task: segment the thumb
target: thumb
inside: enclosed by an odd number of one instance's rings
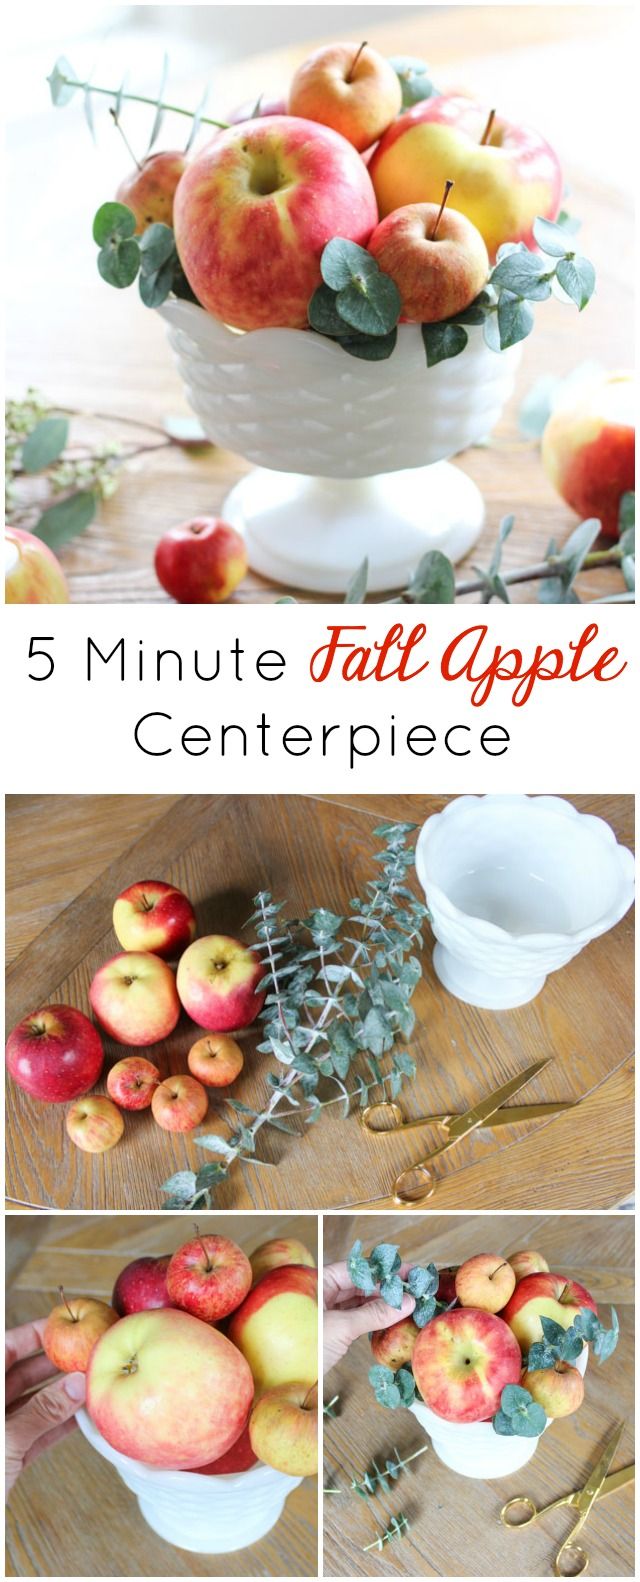
[[[7,1439],[11,1443],[11,1453],[22,1459],[34,1443],[50,1430],[64,1423],[74,1415],[85,1398],[86,1381],[83,1373],[75,1372],[56,1379],[50,1384],[33,1395],[6,1421]]]
[[[415,1298],[408,1293],[404,1293],[400,1309],[392,1308],[380,1297],[376,1297],[349,1311],[349,1316],[352,1340],[371,1331],[388,1328],[411,1314],[415,1306]]]

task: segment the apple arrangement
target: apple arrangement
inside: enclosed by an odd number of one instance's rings
[[[251,1413],[249,1423],[249,1435],[251,1447],[257,1457],[280,1472],[295,1476],[312,1476],[318,1470],[318,1387],[316,1382],[310,1389],[304,1384],[291,1382],[267,1389],[261,1393]]]
[[[120,1317],[133,1313],[150,1309],[169,1307],[173,1305],[167,1289],[167,1272],[172,1254],[165,1254],[158,1257],[143,1256],[126,1265],[117,1277],[114,1287],[111,1302],[113,1308]]]
[[[43,1335],[43,1350],[53,1366],[63,1372],[86,1372],[91,1354],[98,1341],[118,1320],[118,1313],[111,1307],[99,1300],[88,1298],[66,1299],[64,1291],[60,1286],[60,1305],[53,1308],[47,1320]]]
[[[136,234],[141,234],[155,222],[171,226],[173,222],[173,206],[176,189],[188,163],[183,152],[174,150],[155,153],[146,157],[135,170],[120,183],[116,195],[117,201],[131,209],[136,219]]]
[[[100,1034],[80,1010],[63,1005],[50,1005],[28,1015],[10,1032],[6,1047],[6,1066],[13,1080],[30,1096],[52,1103],[66,1102],[89,1092],[100,1078],[104,1056]]]
[[[128,887],[118,896],[113,909],[113,925],[116,937],[125,952],[149,952],[169,961],[178,957],[195,938],[197,927],[196,918],[190,900],[176,887],[161,880],[139,881]]]

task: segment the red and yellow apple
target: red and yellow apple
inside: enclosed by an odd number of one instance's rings
[[[401,115],[383,136],[369,166],[381,217],[406,204],[439,203],[446,180],[455,182],[452,204],[475,225],[482,236],[492,263],[501,244],[510,241],[534,245],[532,226],[537,216],[555,219],[561,205],[563,182],[559,161],[549,144],[534,129],[509,123],[496,115],[485,142],[481,141],[490,119],[488,110],[461,95],[441,95],[419,103]]]
[[[193,1076],[179,1074],[167,1078],[156,1087],[152,1095],[151,1106],[154,1119],[162,1129],[179,1133],[185,1133],[194,1129],[204,1118],[208,1109],[208,1098],[205,1088]]]
[[[313,52],[295,71],[289,90],[288,109],[290,115],[325,125],[340,134],[360,152],[367,150],[378,140],[401,110],[402,88],[396,72],[388,60],[368,44],[347,43],[325,45]]]
[[[230,1448],[222,1456],[207,1464],[192,1470],[201,1474],[217,1476],[234,1474],[246,1471],[256,1464],[258,1459],[251,1445],[248,1420],[238,1438]]]
[[[289,1265],[273,1269],[261,1277],[232,1316],[228,1325],[228,1335],[249,1363],[258,1392],[283,1384],[302,1383],[309,1388],[318,1378],[318,1339],[317,1272],[308,1267]]]
[[[566,1329],[570,1327],[582,1308],[587,1308],[597,1314],[597,1306],[587,1290],[580,1284],[561,1275],[550,1272],[542,1272],[526,1276],[517,1283],[513,1294],[502,1313],[502,1317],[512,1330],[524,1355],[534,1343],[543,1339],[541,1317],[548,1317]]]
[[[501,1317],[483,1310],[472,1308],[459,1308],[437,1316],[422,1329],[414,1347],[412,1364],[415,1380],[424,1402],[436,1415],[453,1422],[468,1423],[488,1419],[498,1410],[503,1387],[519,1382],[522,1364],[519,1345],[508,1326]]]
[[[190,1073],[206,1086],[220,1088],[228,1086],[236,1080],[243,1068],[244,1058],[238,1043],[227,1034],[213,1034],[209,1033],[195,1042],[188,1053],[187,1062]]]
[[[182,956],[177,970],[177,991],[184,1009],[198,1025],[215,1032],[229,1032],[242,1029],[254,1022],[264,1003],[265,993],[259,986],[265,970],[257,953],[239,941],[224,935],[211,935],[197,939]]]
[[[171,1307],[172,1303],[168,1293],[166,1281],[167,1270],[171,1259],[171,1253],[157,1257],[143,1256],[127,1264],[121,1271],[115,1283],[112,1296],[112,1306],[120,1316],[149,1309]]]
[[[147,880],[132,884],[118,896],[113,909],[113,925],[116,936],[124,951],[149,952],[166,960],[177,958],[196,937],[196,918],[190,901],[177,887],[160,880]]]
[[[421,1331],[411,1317],[406,1317],[384,1329],[376,1331],[371,1335],[371,1349],[377,1363],[388,1367],[395,1371],[411,1362],[417,1338]]]
[[[28,1015],[10,1032],[6,1047],[6,1066],[12,1079],[31,1096],[47,1102],[66,1102],[86,1093],[95,1085],[101,1073],[104,1056],[100,1035],[88,1018],[75,1008],[63,1005],[50,1005]]]
[[[378,218],[375,197],[368,172],[355,149],[339,134],[312,121],[286,116],[257,118],[222,132],[193,160],[177,188],[174,212],[176,245],[185,274],[198,301],[212,316],[239,329],[252,330],[272,326],[306,327],[308,302],[320,281],[320,259],[326,242],[337,235],[365,246]]]
[[[560,1418],[571,1414],[579,1408],[582,1403],[584,1395],[584,1385],[582,1376],[577,1367],[558,1359],[552,1367],[524,1372],[521,1380],[522,1386],[528,1390],[535,1402],[542,1406],[548,1418]]]
[[[439,1302],[449,1305],[457,1299],[456,1295],[455,1280],[458,1266],[449,1266],[438,1270],[439,1277],[439,1281],[436,1295]]]
[[[66,1132],[75,1145],[85,1152],[98,1153],[107,1151],[118,1143],[124,1131],[124,1120],[120,1110],[110,1099],[100,1096],[88,1096],[76,1100],[71,1106],[66,1117]]]
[[[43,1348],[46,1355],[55,1367],[63,1372],[86,1371],[90,1355],[96,1343],[109,1328],[118,1322],[118,1313],[102,1301],[86,1297],[66,1299],[61,1286],[60,1291],[61,1301],[50,1313],[43,1332]]]
[[[249,1421],[249,1433],[252,1449],[261,1461],[281,1472],[294,1477],[313,1476],[318,1470],[318,1397],[317,1384],[311,1388],[305,1383],[293,1381],[267,1389],[260,1397],[252,1409]]]
[[[91,1355],[87,1380],[87,1407],[95,1426],[112,1447],[140,1462],[167,1469],[196,1469],[224,1454],[238,1440],[253,1400],[253,1382],[248,1365],[237,1349],[217,1330],[185,1312],[168,1308],[135,1313],[120,1320],[98,1343]]]
[[[69,602],[69,592],[62,569],[56,557],[43,540],[24,530],[9,525],[5,529],[5,603],[10,604],[60,604]]]
[[[130,1056],[116,1063],[110,1070],[107,1077],[107,1090],[109,1097],[123,1109],[137,1111],[149,1107],[152,1101],[153,1093],[161,1080],[158,1068],[151,1062],[139,1056]]]
[[[167,1273],[167,1290],[174,1305],[207,1322],[220,1320],[239,1307],[251,1287],[252,1273],[249,1259],[238,1245],[225,1237],[214,1235],[197,1236],[181,1247],[172,1256]]]
[[[153,953],[124,952],[112,958],[99,969],[90,984],[89,997],[96,1018],[115,1041],[135,1046],[150,1045],[167,1037],[176,1026],[181,1011],[174,974],[166,962]]]
[[[562,498],[583,518],[594,517],[600,519],[603,536],[616,541],[619,535],[619,509],[622,495],[635,488],[635,380],[631,373],[615,372],[587,381],[582,389],[569,394],[552,413],[542,435],[542,462],[548,477]]]
[[[250,1260],[254,1285],[266,1273],[273,1269],[292,1264],[315,1268],[315,1259],[303,1243],[294,1238],[273,1238],[261,1244],[250,1254]]]
[[[463,1263],[458,1269],[455,1280],[456,1296],[463,1307],[479,1308],[490,1313],[498,1313],[504,1308],[513,1292],[516,1282],[516,1275],[509,1262],[499,1255],[489,1254],[477,1254]]]
[[[548,1272],[549,1267],[542,1254],[534,1249],[523,1249],[509,1256],[508,1261],[514,1271],[517,1282],[531,1274],[542,1272]]]
[[[441,213],[441,204],[424,202],[398,208],[381,221],[370,239],[369,250],[383,272],[394,280],[401,297],[403,318],[420,322],[436,322],[460,312],[470,304],[484,287],[489,271],[487,250],[479,231],[464,215],[449,206]]]
[[[238,531],[220,518],[200,516],[170,528],[161,538],[155,550],[154,562],[156,574],[161,585],[176,602],[191,604],[221,603],[226,601],[245,577],[248,569],[248,558],[244,540]]]
[[[152,223],[162,223],[170,227],[173,223],[173,207],[176,188],[187,166],[186,155],[179,151],[161,151],[147,156],[140,165],[120,182],[115,199],[132,210],[136,218],[136,234],[142,234]]]

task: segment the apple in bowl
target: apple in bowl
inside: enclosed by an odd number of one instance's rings
[[[516,1275],[510,1263],[499,1255],[489,1254],[477,1254],[463,1263],[458,1269],[455,1279],[456,1296],[462,1306],[478,1308],[494,1314],[500,1312],[505,1306],[515,1289]]]
[[[214,1323],[238,1308],[251,1287],[252,1275],[251,1265],[246,1255],[238,1245],[225,1237],[214,1235],[197,1235],[193,1240],[185,1244],[172,1255],[167,1272],[167,1289],[172,1303],[206,1322]]]
[[[597,1306],[589,1292],[579,1283],[552,1272],[541,1272],[526,1276],[517,1283],[512,1296],[502,1312],[502,1317],[512,1331],[525,1355],[533,1344],[543,1339],[541,1317],[548,1317],[568,1330],[583,1307],[588,1308],[597,1315]]]
[[[64,1005],[50,1005],[28,1015],[10,1032],[6,1047],[6,1063],[9,1074],[18,1085],[32,1097],[54,1103],[67,1102],[89,1092],[99,1079],[103,1065],[104,1053],[100,1035],[89,1019],[80,1010]]]
[[[111,1305],[119,1316],[123,1317],[129,1314],[150,1309],[172,1307],[172,1303],[167,1288],[167,1271],[172,1254],[156,1256],[143,1256],[127,1264],[121,1271],[116,1280],[112,1294]]]
[[[296,1381],[271,1388],[262,1393],[253,1408],[249,1420],[249,1434],[251,1447],[261,1461],[281,1472],[296,1477],[313,1476],[318,1470],[318,1384],[311,1386]]]
[[[98,1340],[118,1321],[118,1312],[102,1301],[86,1297],[66,1299],[62,1286],[60,1288],[61,1303],[53,1308],[46,1322],[43,1335],[43,1349],[47,1357],[57,1369],[63,1372],[86,1371],[91,1353]]]
[[[275,1268],[294,1264],[315,1268],[315,1259],[307,1247],[295,1238],[273,1238],[259,1245],[249,1256],[254,1284],[266,1273]]]
[[[376,260],[381,270],[393,280],[400,294],[403,317],[411,321],[438,322],[462,311],[476,298],[485,285],[490,270],[486,246],[477,228],[453,207],[443,208],[452,184],[448,184],[442,203],[418,203],[398,208],[381,221],[371,237],[368,250]]]
[[[308,1388],[318,1379],[318,1338],[317,1271],[305,1266],[291,1265],[274,1268],[260,1278],[231,1317],[227,1330],[229,1338],[241,1351],[249,1363],[257,1388],[261,1392],[281,1384],[302,1383]]]
[[[154,223],[161,223],[171,227],[173,222],[173,206],[175,193],[179,182],[187,166],[187,160],[184,152],[168,150],[150,154],[119,184],[115,200],[131,209],[136,219],[136,234],[141,234]]]
[[[389,1367],[394,1371],[411,1363],[415,1346],[420,1330],[411,1317],[409,1316],[382,1330],[376,1331],[371,1335],[371,1349],[376,1363]]]
[[[391,63],[370,45],[346,42],[322,46],[311,54],[296,70],[290,85],[288,107],[290,115],[321,123],[339,133],[361,153],[369,149],[381,136],[399,113],[402,105],[402,90],[399,78]]]
[[[235,1474],[247,1471],[257,1463],[258,1458],[251,1445],[248,1420],[238,1438],[228,1450],[214,1461],[193,1470],[200,1474],[216,1476],[222,1476]]]
[[[553,1419],[570,1415],[581,1406],[584,1395],[584,1385],[582,1375],[578,1368],[564,1361],[557,1360],[552,1367],[524,1372],[521,1381],[522,1386],[527,1389],[536,1403],[542,1406],[548,1418]]]
[[[225,935],[211,935],[197,939],[185,952],[178,965],[176,984],[179,999],[190,1017],[199,1025],[212,1032],[229,1032],[247,1027],[254,1022],[264,1003],[265,993],[259,986],[265,970],[257,953],[239,941]]]
[[[89,989],[90,1002],[96,1018],[116,1042],[137,1046],[150,1045],[167,1037],[176,1026],[181,1011],[174,974],[166,962],[153,953],[123,952],[106,962],[94,976]]]
[[[523,1249],[509,1256],[508,1261],[514,1271],[517,1282],[528,1275],[541,1272],[548,1272],[549,1266],[541,1253],[534,1249]]]
[[[456,1423],[471,1423],[486,1420],[499,1409],[502,1391],[506,1385],[519,1383],[522,1367],[522,1362],[519,1344],[504,1319],[490,1312],[469,1307],[439,1314],[421,1330],[413,1351],[412,1364],[415,1380],[423,1400],[435,1415]]]
[[[176,887],[161,880],[138,881],[127,888],[117,897],[113,910],[113,926],[119,943],[126,952],[150,952],[163,959],[170,960],[177,958],[196,937],[196,917],[192,906],[186,895]]]

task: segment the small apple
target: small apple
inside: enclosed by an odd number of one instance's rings
[[[266,1464],[287,1475],[302,1477],[314,1475],[318,1470],[318,1393],[316,1384],[310,1389],[305,1383],[293,1382],[267,1389],[254,1406],[249,1419],[250,1443],[257,1457]]]
[[[199,516],[173,527],[164,534],[156,547],[154,564],[158,580],[167,593],[177,602],[191,604],[223,603],[228,599],[247,574],[248,558],[244,540],[234,527],[217,517]]]
[[[113,909],[113,928],[124,951],[150,952],[166,960],[177,958],[195,938],[197,924],[191,901],[177,887],[159,880],[137,882],[126,889],[118,896]]]
[[[161,223],[171,227],[173,223],[173,205],[176,188],[187,166],[186,155],[179,151],[162,151],[147,156],[140,165],[121,182],[116,192],[116,201],[129,207],[136,216],[136,234],[140,234],[154,223]]]
[[[413,1351],[412,1366],[417,1386],[426,1405],[437,1415],[451,1422],[468,1423],[487,1419],[497,1411],[504,1385],[519,1383],[522,1365],[519,1344],[503,1318],[486,1311],[469,1307],[456,1309],[438,1315],[421,1330]]]
[[[250,1259],[254,1285],[266,1273],[275,1268],[293,1264],[315,1268],[315,1259],[308,1249],[296,1238],[274,1238],[259,1245],[250,1255]]]
[[[171,1253],[157,1257],[143,1256],[132,1261],[123,1268],[118,1276],[113,1289],[111,1304],[120,1317],[143,1310],[169,1307],[173,1306],[167,1290],[166,1276],[171,1257]]]
[[[581,1406],[584,1395],[584,1387],[582,1375],[576,1367],[558,1359],[551,1368],[525,1371],[521,1380],[522,1386],[528,1390],[535,1402],[542,1406],[548,1418],[554,1419],[570,1415]]]
[[[6,1047],[6,1065],[12,1079],[31,1096],[47,1102],[66,1102],[88,1092],[100,1078],[104,1056],[100,1035],[88,1018],[77,1009],[63,1005],[50,1005],[28,1015],[10,1032]]]
[[[197,939],[182,956],[177,970],[177,990],[184,1009],[198,1025],[215,1032],[229,1032],[242,1029],[254,1022],[264,1003],[265,993],[259,986],[265,970],[258,954],[241,942],[224,935],[212,935]]]
[[[69,602],[69,592],[62,569],[56,557],[43,540],[28,532],[9,525],[5,529],[5,604],[63,604]]]
[[[168,1131],[183,1133],[193,1130],[205,1117],[208,1107],[208,1096],[203,1086],[191,1076],[180,1074],[166,1079],[157,1086],[152,1095],[151,1106],[154,1119],[161,1128]]]
[[[548,143],[532,128],[511,124],[462,95],[444,94],[419,103],[402,114],[383,136],[369,166],[381,218],[406,205],[439,202],[446,179],[455,182],[455,207],[475,225],[482,236],[492,263],[500,245],[508,241],[534,246],[533,223],[538,215],[554,220],[562,203],[563,179],[558,159]]]
[[[380,222],[370,239],[369,250],[383,272],[394,280],[402,300],[402,312],[405,319],[421,322],[437,322],[460,312],[470,304],[484,287],[489,271],[489,261],[484,241],[475,226],[453,208],[443,208],[452,184],[448,183],[442,203],[419,203],[397,209]]]
[[[455,1279],[456,1296],[463,1307],[479,1308],[490,1313],[498,1313],[504,1308],[513,1292],[516,1282],[516,1275],[510,1263],[499,1255],[487,1254],[478,1254],[467,1260],[459,1267]]]
[[[297,68],[290,86],[288,106],[289,114],[328,126],[341,135],[361,153],[378,140],[401,110],[402,90],[398,75],[388,60],[368,44],[337,43],[320,47]]]
[[[551,1272],[542,1272],[526,1276],[518,1282],[512,1295],[502,1313],[502,1317],[518,1340],[523,1354],[527,1353],[532,1344],[543,1339],[541,1317],[549,1317],[566,1329],[570,1327],[582,1308],[587,1308],[597,1314],[597,1306],[587,1290],[581,1284]]]
[[[261,1277],[232,1316],[228,1325],[228,1337],[246,1357],[259,1392],[281,1384],[302,1383],[309,1387],[318,1378],[318,1337],[317,1272],[306,1266],[291,1265],[276,1267]]]
[[[174,1305],[207,1322],[214,1322],[225,1317],[239,1307],[251,1286],[252,1274],[250,1261],[240,1247],[229,1239],[216,1235],[196,1235],[195,1239],[182,1246],[172,1256],[167,1273],[167,1289]]]
[[[193,1469],[196,1473],[208,1475],[228,1475],[246,1471],[256,1464],[258,1459],[251,1445],[248,1420],[239,1437],[225,1454],[213,1461],[203,1466]]]
[[[358,153],[346,140],[326,126],[288,115],[257,117],[218,134],[192,162],[178,186],[174,213],[175,239],[181,263],[194,295],[209,314],[236,329],[253,330],[275,326],[306,328],[308,302],[321,280],[320,259],[327,241],[336,235],[364,246],[379,217],[368,171]]]
[[[632,373],[616,372],[590,380],[577,392],[573,389],[556,407],[547,423],[542,436],[542,462],[548,477],[560,495],[583,519],[591,517],[600,519],[602,534],[611,541],[619,538],[619,509],[622,495],[635,488],[635,382]]]
[[[138,1111],[151,1106],[153,1093],[160,1082],[160,1074],[158,1068],[151,1062],[139,1056],[131,1056],[123,1059],[115,1064],[110,1070],[107,1077],[107,1093],[122,1109]]]
[[[77,1099],[71,1106],[66,1117],[66,1129],[70,1138],[81,1150],[91,1153],[105,1152],[117,1144],[124,1132],[124,1121],[120,1110],[110,1099],[99,1096]]]
[[[123,952],[106,962],[94,976],[89,991],[91,1006],[99,1022],[116,1042],[137,1046],[146,1046],[166,1038],[176,1026],[181,1011],[174,975],[168,964],[152,953]]]
[[[233,1083],[242,1071],[244,1063],[243,1055],[238,1043],[226,1034],[208,1034],[195,1043],[188,1052],[187,1061],[190,1073],[205,1085],[215,1088],[226,1087]]]
[[[455,1281],[458,1266],[450,1266],[438,1270],[439,1282],[436,1294],[438,1301],[444,1304],[449,1305],[457,1300]]]
[[[104,1302],[90,1298],[66,1298],[62,1286],[60,1289],[61,1303],[53,1308],[46,1322],[43,1334],[43,1348],[46,1355],[56,1368],[63,1372],[86,1371],[90,1355],[96,1343],[109,1328],[118,1322],[118,1314]]]
[[[541,1272],[548,1272],[549,1267],[543,1256],[534,1249],[523,1249],[509,1256],[508,1261],[514,1271],[517,1282],[530,1274]]]
[[[247,1419],[254,1393],[250,1369],[238,1351],[218,1330],[179,1310],[167,1308],[135,1313],[123,1318],[101,1338],[91,1355],[87,1379],[87,1408],[95,1426],[112,1447],[137,1461],[167,1469],[196,1469],[221,1456],[235,1443]]]
[[[411,1317],[406,1317],[384,1329],[376,1331],[371,1335],[371,1347],[376,1363],[389,1367],[395,1372],[401,1367],[410,1363],[420,1330]]]

